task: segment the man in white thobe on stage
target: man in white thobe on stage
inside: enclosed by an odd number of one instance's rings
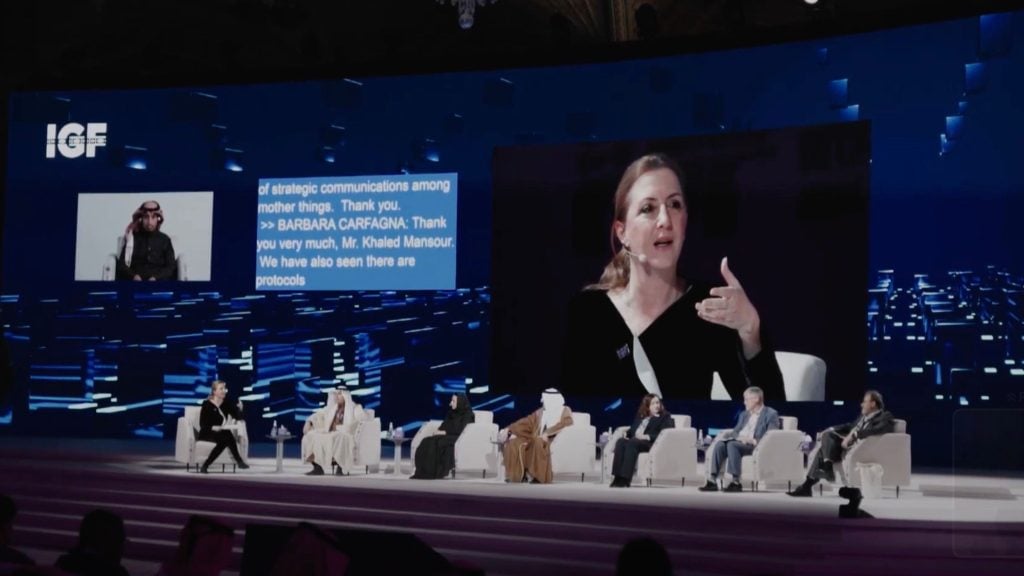
[[[313,469],[306,475],[323,475],[325,467],[332,464],[335,474],[342,475],[344,470],[352,468],[354,461],[355,432],[358,422],[365,420],[367,416],[363,408],[352,400],[350,392],[344,388],[329,391],[326,405],[312,414],[305,423],[301,447],[301,457],[303,462],[312,463]]]

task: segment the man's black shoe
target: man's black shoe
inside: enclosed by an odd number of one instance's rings
[[[810,497],[813,495],[812,486],[805,482],[796,488],[789,492],[786,494],[793,497]]]
[[[734,481],[727,486],[723,489],[723,492],[728,492],[735,493],[743,491],[742,484],[738,482]]]

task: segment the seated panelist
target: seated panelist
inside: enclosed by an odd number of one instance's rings
[[[200,411],[200,430],[198,436],[199,440],[212,442],[216,444],[201,468],[200,473],[208,473],[208,468],[225,449],[229,450],[239,468],[248,469],[249,465],[244,461],[239,452],[235,435],[232,431],[222,428],[233,420],[244,420],[242,400],[238,400],[234,405],[226,403],[227,387],[225,381],[217,380],[212,383],[210,396],[202,403]]]
[[[542,395],[542,407],[517,421],[499,433],[500,437],[508,437],[503,450],[504,464],[506,472],[506,481],[513,482],[552,483],[553,479],[551,463],[550,442],[562,429],[572,424],[571,410],[565,404],[564,398],[558,390],[549,387]]]
[[[812,495],[812,487],[822,479],[835,482],[833,463],[841,463],[846,452],[859,441],[872,436],[888,433],[894,431],[894,419],[892,414],[884,409],[884,402],[881,394],[874,390],[868,390],[862,399],[860,416],[852,422],[827,428],[817,435],[821,445],[814,459],[808,468],[808,473],[804,482],[788,494],[795,497],[808,497]]]
[[[414,456],[415,472],[411,479],[438,479],[446,476],[455,468],[455,444],[467,425],[473,422],[475,418],[467,396],[463,394],[453,394],[449,404],[449,409],[442,423],[434,435],[426,438],[421,441]]]
[[[640,453],[648,452],[662,430],[674,427],[674,420],[664,407],[660,398],[653,394],[648,394],[643,398],[633,423],[625,435],[616,442],[612,469],[613,475],[612,487],[629,487],[633,476],[636,471],[637,461]]]
[[[311,463],[313,467],[306,475],[324,475],[324,467],[331,466],[335,475],[344,475],[344,469],[349,469],[354,465],[355,431],[359,422],[368,419],[365,410],[351,398],[350,392],[343,386],[328,392],[328,398],[324,407],[314,412],[307,420],[304,426],[301,447],[301,458],[303,462]]]

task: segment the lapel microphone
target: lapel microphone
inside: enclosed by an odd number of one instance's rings
[[[641,264],[646,264],[648,260],[647,256],[642,254],[637,254],[632,252],[627,245],[623,245],[623,251],[630,256],[634,258]]]

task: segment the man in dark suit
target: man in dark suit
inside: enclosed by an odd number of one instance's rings
[[[809,468],[807,477],[803,483],[788,494],[795,497],[811,497],[812,487],[822,479],[835,482],[834,463],[841,465],[844,453],[857,442],[872,436],[893,432],[894,428],[893,415],[884,409],[884,400],[878,391],[870,390],[865,393],[861,405],[861,415],[857,420],[844,424],[828,428],[818,434],[821,445]]]
[[[700,491],[709,492],[718,491],[717,479],[723,460],[727,460],[728,471],[732,478],[732,482],[722,490],[726,492],[742,492],[742,485],[740,481],[742,456],[752,454],[758,443],[769,430],[780,429],[780,420],[777,411],[764,405],[764,394],[761,388],[752,385],[744,391],[744,402],[746,410],[741,413],[734,428],[720,435],[710,454],[708,478],[705,485],[699,488]]]

